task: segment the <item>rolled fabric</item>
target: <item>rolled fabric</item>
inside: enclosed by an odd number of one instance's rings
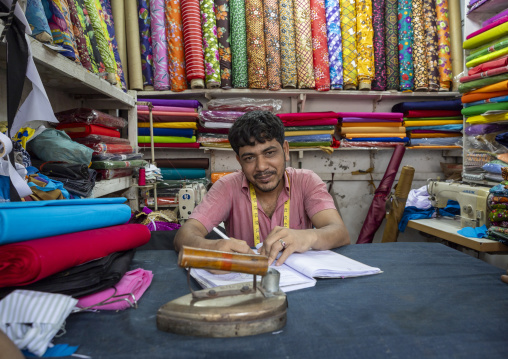
[[[263,0],[264,16],[264,22],[266,49],[266,58],[267,74],[268,88],[271,90],[279,90],[281,87],[281,65],[280,42],[279,9],[278,0]]]
[[[200,148],[200,144],[198,143],[154,143],[153,146],[155,148]],[[141,144],[141,142],[138,146],[143,148],[147,148],[152,147],[151,143],[145,143]]]
[[[411,101],[398,103],[394,105],[391,109],[392,112],[399,112],[406,113],[411,110],[446,110],[461,111],[462,105],[460,99],[453,100],[426,101]]]
[[[508,7],[507,9],[489,18],[482,23],[482,27],[486,26],[494,22],[500,18],[506,16],[508,16]]]
[[[81,24],[77,11],[75,2],[73,0],[69,0],[67,3],[69,11],[69,14],[72,25],[72,29],[74,37],[76,44],[76,48],[78,52],[81,64],[85,68],[89,71],[93,72],[92,64],[88,50],[86,41]],[[41,1],[39,0],[39,5]],[[28,14],[28,7],[27,12]]]
[[[414,88],[414,75],[412,55],[413,40],[413,30],[411,25],[412,21],[412,0],[403,0],[398,3],[398,20],[399,30],[398,34],[399,48],[399,67],[400,91],[405,92],[411,92]]]
[[[342,127],[340,131],[341,134],[344,134],[349,133],[347,134],[361,133],[365,134],[366,133],[404,133],[405,135],[406,129],[406,128],[402,126],[394,127],[367,126],[363,127],[364,126],[360,126],[358,127]]]
[[[204,88],[205,73],[204,66],[203,44],[199,0],[181,0],[180,3],[182,18],[183,37],[185,57],[185,64],[186,76],[190,83],[191,89]]]
[[[157,159],[157,165],[161,168],[196,168],[209,169],[209,158],[187,158],[183,159],[179,159]]]
[[[318,91],[328,91],[330,88],[330,78],[329,61],[328,44],[326,28],[326,15],[324,3],[324,0],[310,0],[311,14],[311,27],[313,50],[314,77],[315,81],[315,89]]]
[[[427,59],[427,45],[425,29],[425,21],[423,4],[425,0],[412,0],[412,17],[411,24],[413,31],[412,59],[414,68],[414,91],[429,91],[429,81]]]
[[[385,0],[385,44],[387,85],[385,89],[398,91],[399,87],[399,77],[398,44],[398,0]]]
[[[508,85],[507,88],[503,91],[481,92],[474,91],[471,93],[463,94],[461,98],[462,103],[473,103],[471,102],[486,100],[492,98],[503,96],[508,96]]]
[[[282,122],[290,120],[304,120],[323,119],[327,119],[331,118],[336,119],[340,116],[336,112],[330,111],[325,112],[313,112],[291,113],[287,113],[277,114],[276,116],[280,118]]]
[[[218,42],[220,63],[221,88],[230,89],[233,87],[232,82],[232,57],[230,41],[230,15],[229,0],[214,0]]]
[[[459,84],[459,77],[463,70],[463,59],[462,38],[462,27],[461,23],[462,19],[461,14],[460,3],[457,1],[448,1],[448,10],[449,28],[456,31],[449,31],[450,37],[451,50],[452,68],[452,79],[453,85],[452,90],[456,92]]]
[[[415,121],[436,121],[441,120],[445,121],[449,120],[454,121],[463,119],[463,116],[459,115],[461,116],[443,116],[423,117],[404,117],[404,122],[408,125],[412,126],[414,120]]]
[[[68,7],[67,2],[63,2],[59,0],[43,0],[43,5],[46,11],[51,14],[48,18],[48,24],[51,30],[54,43],[61,46],[66,51],[60,51],[61,54],[79,64],[80,62],[78,50],[77,50]]]
[[[191,129],[181,129],[161,128],[153,128],[153,135],[156,136],[166,136],[185,137],[190,138],[194,135],[194,131]],[[150,136],[150,128],[138,128],[138,135],[141,136]],[[158,160],[157,163],[160,167],[159,161]]]
[[[183,37],[183,24],[181,11],[180,0],[165,0],[165,14],[166,30],[165,34],[168,40],[167,41],[169,72],[171,90],[175,92],[179,92],[187,89],[186,71],[184,42],[182,41]]]
[[[402,120],[403,114],[394,112],[373,112],[375,113],[367,112],[337,112],[336,115],[337,116],[344,119],[350,118],[349,119],[355,118],[368,119],[374,119],[395,120]]]
[[[233,111],[214,111],[206,110],[199,113],[199,118],[201,123],[212,122],[224,122],[233,123],[240,117],[245,114],[245,112]]]
[[[105,74],[105,66],[102,59],[94,32],[89,16],[85,16],[84,11],[86,12],[86,8],[84,4],[84,0],[74,0],[75,6],[77,13],[79,21],[83,30],[83,35],[85,39],[87,48],[90,58],[93,73],[98,74]]]
[[[166,37],[166,7],[165,0],[149,0],[150,22],[150,31],[153,61],[153,81],[154,89],[158,91],[170,90],[170,75],[168,71],[168,46],[167,39],[171,40],[170,36]]]
[[[230,26],[231,40],[232,62],[232,83],[234,88],[248,88],[248,75],[247,52],[246,24],[245,13],[245,2],[242,0],[230,0]]]
[[[153,69],[151,38],[151,20],[149,8],[149,2],[146,0],[138,0],[138,21],[140,41],[139,43],[141,55],[141,60],[143,80],[143,90],[149,90],[153,89]]]
[[[508,66],[507,66],[496,68],[479,73],[469,76],[464,76],[460,78],[460,82],[463,83],[472,81],[477,80],[483,78],[495,76],[501,74],[508,72]]]
[[[489,46],[486,47],[480,50],[473,53],[471,52],[469,56],[466,57],[466,63],[477,58],[488,54],[502,49],[508,47],[508,36],[501,38],[489,43]]]
[[[358,79],[359,85],[359,90],[370,90],[374,76],[374,65],[373,40],[374,32],[372,24],[372,0],[356,0],[357,28],[357,51],[358,55],[357,62]]]
[[[245,0],[246,14],[247,53],[248,61],[248,76],[249,88],[260,89],[267,89],[266,50],[263,22],[263,5],[262,0]]]
[[[153,124],[154,129],[155,128],[166,128],[185,129],[197,129],[198,127],[196,122],[159,122]],[[138,123],[138,127],[141,128],[149,128],[151,124],[147,123]]]
[[[387,86],[386,61],[385,44],[385,0],[372,0],[373,12],[372,22],[374,33],[373,41],[374,51],[374,62],[375,74],[372,83],[372,90],[381,91],[386,90]]]
[[[33,38],[34,37],[41,42],[46,43],[50,43],[53,41],[50,28],[48,22],[48,20],[44,12],[44,9],[41,0],[28,0],[27,2],[25,15],[31,28]]]
[[[140,98],[137,100],[141,101],[148,102],[152,103],[152,105],[157,106],[174,106],[179,107],[194,108],[196,109],[202,107],[201,103],[197,100],[174,99],[150,99]]]
[[[409,126],[413,127],[420,126],[436,126],[445,125],[462,124],[464,120],[461,119],[457,120],[432,120],[414,121],[410,121],[410,122]],[[408,127],[407,123],[405,127]]]
[[[200,0],[201,18],[203,41],[205,68],[205,83],[207,88],[216,88],[220,87],[220,69],[218,44],[217,35],[217,30],[215,18],[214,4],[213,0]]]
[[[437,22],[437,18],[435,0],[424,0],[423,8],[424,10],[424,19],[427,48],[426,55],[426,61],[428,72],[428,87],[429,91],[438,91],[440,87],[439,80],[438,57],[438,43]]]
[[[458,90],[461,93],[471,92],[471,91],[480,89],[487,86],[497,84],[502,82],[508,80],[508,73],[504,73],[502,74],[486,78],[484,78],[460,84]]]
[[[125,2],[120,0],[111,0],[110,6],[113,19],[115,33],[115,37],[117,44],[118,53],[121,61],[116,61],[121,63],[125,83],[128,89],[128,69],[127,50],[126,27],[126,23]]]
[[[404,118],[410,118],[431,117],[446,117],[461,116],[461,112],[459,108],[459,110],[432,110],[428,109],[430,110],[409,110],[404,113]]]
[[[155,143],[191,143],[196,142],[196,138],[195,136],[189,137],[191,138],[186,137],[176,136],[153,136],[153,139]],[[151,137],[149,136],[138,136],[138,143],[151,143]]]
[[[483,63],[491,61],[502,57],[506,57],[508,54],[508,47],[506,47],[501,49],[487,54],[476,58],[466,63],[466,67],[473,67]]]
[[[296,49],[295,30],[294,11],[293,0],[279,0],[279,7],[280,29],[281,61],[281,83],[283,88],[292,89],[297,88],[297,70]]]
[[[296,58],[298,82],[298,88],[314,88],[315,84],[313,64],[313,58],[312,35],[310,13],[310,0],[294,0],[294,19],[295,23],[296,49]]]
[[[343,89],[343,74],[342,51],[342,38],[340,22],[340,9],[338,0],[325,0],[326,21],[329,58],[330,82],[330,89]]]
[[[469,76],[484,72],[498,68],[506,66],[508,66],[508,56],[505,57],[486,62],[472,68],[468,70],[468,74]]]
[[[499,18],[493,22],[485,26],[482,26],[482,28],[467,35],[466,39],[468,40],[498,26],[507,22],[508,22],[508,15],[506,15]]]
[[[59,272],[95,259],[107,256],[115,252],[123,251],[135,248],[147,243],[150,238],[150,232],[147,227],[141,224],[123,224],[96,229],[84,230],[78,230],[71,233],[45,237],[19,243],[5,245],[0,252],[0,286],[18,286],[30,284]],[[80,216],[76,223],[87,217]],[[58,206],[65,209],[67,206]]]
[[[357,43],[357,39],[356,35],[357,31],[356,8],[355,3],[348,0],[340,0],[341,16],[342,46],[343,52],[343,85],[345,90],[355,90],[358,85],[358,75],[357,66],[358,62]]]
[[[448,91],[451,89],[452,77],[451,49],[450,36],[450,30],[448,18],[448,0],[436,0],[436,16],[438,36],[438,60],[439,82],[439,91]]]
[[[462,113],[465,117],[469,117],[478,115],[482,115],[488,111],[508,111],[508,103],[506,102],[501,102],[497,103],[489,103],[478,105],[473,106],[462,109]]]
[[[469,117],[466,120],[467,123],[472,124],[491,123],[495,122],[499,122],[508,120],[508,112],[507,112],[499,114],[486,116],[480,115]]]
[[[175,180],[192,179],[205,178],[206,174],[205,169],[199,168],[160,168],[162,176],[163,176],[163,180]]]
[[[508,102],[508,95],[504,95],[506,96],[500,96],[487,99],[483,100],[481,100],[469,103],[466,103],[465,106],[466,107],[474,106],[489,103],[493,103]]]
[[[185,115],[185,113],[191,113],[193,114],[197,112],[196,109],[183,107],[163,106],[153,106],[151,111],[159,111],[178,112],[182,112],[182,115]],[[149,111],[149,107],[144,105],[138,105],[136,106],[138,110],[139,111]]]

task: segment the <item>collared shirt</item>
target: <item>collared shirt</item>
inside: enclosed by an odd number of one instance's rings
[[[209,232],[221,222],[225,223],[227,236],[246,241],[250,247],[254,246],[252,213],[252,209],[249,188],[249,182],[242,171],[237,171],[222,178],[215,182],[200,204],[194,210],[190,217],[202,223]],[[284,204],[289,197],[289,191],[291,191],[290,210],[290,229],[307,229],[312,228],[311,218],[320,211],[328,209],[335,209],[333,199],[327,191],[325,183],[313,171],[288,167],[284,176],[284,187],[279,196],[273,216],[269,218],[258,203],[258,210],[260,233],[260,238],[262,242],[276,226],[283,226],[283,218]]]

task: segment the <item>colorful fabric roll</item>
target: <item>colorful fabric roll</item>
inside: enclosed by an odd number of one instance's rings
[[[180,4],[182,19],[183,37],[185,57],[185,73],[187,78],[190,82],[192,88],[203,88],[205,77],[204,65],[203,44],[199,0],[181,0]]]
[[[52,42],[51,30],[48,23],[48,20],[44,12],[44,8],[40,0],[28,0],[25,15],[29,24],[31,28],[32,34],[35,38],[42,42]]]
[[[216,20],[215,19],[214,4],[213,0],[200,0],[203,42],[205,67],[206,88],[216,88],[220,87],[221,80],[220,77],[220,66],[219,59],[220,59],[218,46]]]
[[[464,104],[465,107],[474,106],[489,103],[493,103],[508,102],[508,96],[498,96],[500,97],[496,97],[488,99],[481,100],[469,103]]]
[[[493,22],[489,24],[484,26],[478,30],[475,31],[467,35],[466,39],[470,39],[483,33],[497,26],[507,22],[508,20],[508,15],[501,17]]]
[[[168,52],[167,55],[168,57],[170,85],[172,91],[179,92],[187,89],[186,69],[185,58],[185,47],[183,39],[183,25],[180,0],[165,0],[165,33],[168,40],[167,47]]]
[[[348,0],[339,0],[341,12],[342,50],[343,48],[343,85],[345,90],[353,90],[357,88],[358,82],[358,76],[357,63],[358,59],[357,46],[357,39],[356,35],[357,31],[356,8],[355,3]]]
[[[201,103],[197,100],[174,99],[147,99],[143,98],[143,99],[139,98],[140,101],[153,103],[152,104],[152,105],[157,106],[170,106],[181,107],[192,108],[196,109],[202,107]]]
[[[43,0],[43,5],[47,11],[51,14],[48,20],[49,27],[50,27],[54,43],[60,46],[66,50],[59,52],[64,56],[78,63],[80,62],[78,50],[76,49],[74,35],[72,31],[72,24],[70,19],[68,6],[66,1],[58,0]]]
[[[314,77],[315,81],[315,89],[318,91],[328,91],[330,88],[330,78],[329,61],[328,44],[326,28],[326,14],[324,4],[324,0],[310,0],[311,14],[311,27],[313,50]]]
[[[469,92],[475,90],[480,89],[487,86],[496,84],[496,85],[504,81],[508,80],[508,73],[504,73],[502,74],[486,78],[484,78],[460,84],[458,90],[461,93]]]
[[[92,64],[91,61],[83,31],[78,15],[74,1],[68,1],[67,3],[69,11],[69,15],[72,25],[72,29],[74,37],[76,44],[76,48],[78,52],[81,64],[85,68],[89,71],[93,72]],[[27,12],[28,14],[28,7]]]
[[[153,81],[154,89],[158,91],[170,90],[170,75],[168,72],[168,48],[167,39],[171,39],[170,36],[166,37],[166,5],[164,0],[149,0],[151,21],[150,26],[153,61],[153,69],[154,77]],[[173,1],[169,1],[170,4]]]
[[[435,0],[424,0],[423,7],[427,49],[426,54],[426,62],[428,70],[428,87],[429,91],[438,91],[440,87],[439,83],[438,52],[438,38]]]
[[[230,17],[229,0],[214,0],[215,6],[215,11],[217,30],[217,34],[219,50],[220,64],[221,88],[228,89],[232,89],[232,78],[231,73],[232,69],[231,56],[230,33],[230,28],[229,21]]]
[[[278,0],[263,0],[264,16],[265,39],[266,45],[266,56],[267,76],[268,88],[271,90],[279,90],[281,87],[281,65],[280,42],[279,19],[279,7]]]
[[[412,58],[414,69],[414,91],[428,91],[429,83],[427,59],[427,47],[425,29],[425,21],[423,5],[424,0],[412,0],[412,20],[411,24],[413,31]]]
[[[325,0],[325,6],[328,48],[329,56],[330,89],[343,89],[343,75],[342,52],[342,38],[340,22],[340,9],[338,0]]]
[[[508,47],[506,47],[501,49],[487,54],[476,58],[466,63],[466,67],[470,68],[478,65],[483,63],[498,59],[504,57],[508,56]]]
[[[206,174],[205,169],[195,168],[161,168],[161,173],[164,180],[175,180],[192,179],[205,178]]]
[[[263,5],[262,0],[245,0],[246,14],[247,53],[248,61],[248,76],[249,88],[260,89],[267,89],[266,49],[263,22]]]
[[[468,56],[466,58],[466,62],[469,62],[477,58],[488,54],[505,48],[508,47],[508,37],[502,37],[504,38],[500,39],[489,46],[481,50],[474,53],[472,53]]]
[[[156,136],[166,136],[185,137],[190,138],[194,135],[194,131],[191,129],[185,129],[165,128],[153,128],[153,135]],[[141,136],[150,136],[150,128],[138,128],[138,135]]]
[[[436,20],[438,35],[438,60],[439,82],[440,91],[448,91],[451,89],[452,79],[451,47],[450,40],[448,14],[448,0],[436,0]]]
[[[155,143],[189,143],[196,142],[196,138],[195,136],[189,137],[191,138],[186,137],[172,136],[153,136],[153,139]],[[149,136],[139,136],[138,134],[138,143],[151,143],[151,137]]]
[[[83,34],[86,42],[87,49],[89,54],[93,72],[97,74],[105,72],[105,68],[94,33],[94,31],[89,17],[85,15],[83,11],[86,10],[84,3],[84,0],[74,0],[75,6],[80,24],[83,30]]]
[[[159,122],[153,124],[154,129],[155,128],[165,128],[184,129],[197,129],[198,127],[196,122]],[[149,128],[151,124],[144,122],[146,123],[138,123],[138,127],[143,128]]]
[[[463,47],[465,49],[470,49],[478,47],[490,41],[494,40],[503,36],[508,35],[508,21],[502,24],[495,27],[476,36],[465,41],[464,40]]]
[[[248,88],[248,75],[247,52],[246,24],[245,15],[245,2],[242,0],[230,0],[230,28],[231,40],[232,62],[232,83],[234,88]]]
[[[153,64],[152,57],[151,30],[151,19],[147,0],[138,0],[138,21],[140,36],[140,46],[141,58],[143,81],[144,90],[150,89],[153,85],[153,69],[152,71]],[[91,0],[84,0],[85,2]]]
[[[460,78],[460,82],[463,83],[472,81],[477,80],[483,78],[490,77],[502,74],[508,72],[508,66],[507,66],[496,68],[479,73],[469,76],[464,76]]]
[[[398,35],[399,47],[399,65],[400,91],[405,92],[409,92],[413,91],[414,85],[414,78],[412,54],[412,48],[413,44],[412,40],[413,36],[413,30],[411,25],[412,21],[412,0],[401,0],[398,4],[398,19],[399,31]]]
[[[471,103],[477,101],[482,101],[502,96],[508,96],[508,89],[503,90],[505,91],[482,92],[482,93],[474,91],[472,93],[464,94],[462,95],[461,100],[462,103]]]
[[[386,90],[387,85],[386,64],[385,41],[385,0],[372,0],[373,14],[372,22],[374,33],[373,41],[374,51],[374,62],[375,74],[372,83],[372,90],[381,91]]]
[[[358,56],[357,61],[357,65],[359,88],[361,90],[370,90],[372,85],[372,81],[374,77],[374,65],[373,40],[374,32],[372,22],[372,0],[356,0],[357,30],[357,50]]]
[[[399,70],[398,37],[398,0],[385,0],[385,43],[386,65],[386,90],[399,90]]]
[[[315,88],[315,82],[313,64],[313,56],[312,35],[310,13],[310,0],[294,0],[294,13],[296,44],[296,62],[297,66],[298,88]]]
[[[297,88],[297,74],[296,53],[295,32],[294,11],[293,0],[280,0],[279,3],[280,35],[281,57],[281,82],[283,88]]]
[[[468,70],[468,75],[472,75],[484,72],[498,68],[508,66],[508,57],[498,59],[494,60],[483,63]]]

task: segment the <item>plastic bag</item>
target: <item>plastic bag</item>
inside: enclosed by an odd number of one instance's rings
[[[127,126],[127,120],[119,117],[110,115],[94,109],[88,108],[75,108],[72,109],[55,113],[55,116],[61,124],[77,123],[81,123],[97,125],[117,129],[123,128]]]
[[[282,100],[277,99],[258,99],[241,97],[239,98],[235,98],[213,99],[208,102],[207,105],[208,110],[233,111],[240,111],[245,112],[259,110],[269,111],[273,113],[279,113],[282,108]]]
[[[93,150],[83,145],[72,140],[65,132],[54,129],[47,129],[27,143],[28,150],[36,155],[40,159],[44,161],[59,161],[78,164],[84,164],[88,166],[91,161]]]

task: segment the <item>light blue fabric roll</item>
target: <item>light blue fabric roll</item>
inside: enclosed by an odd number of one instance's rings
[[[206,177],[206,173],[205,169],[195,168],[160,168],[162,176],[163,176],[163,180],[171,180],[192,179],[197,179]]]
[[[45,12],[41,0],[28,0],[25,14],[28,22],[32,29],[32,36],[34,36],[44,32],[48,34],[51,38],[51,32]]]

